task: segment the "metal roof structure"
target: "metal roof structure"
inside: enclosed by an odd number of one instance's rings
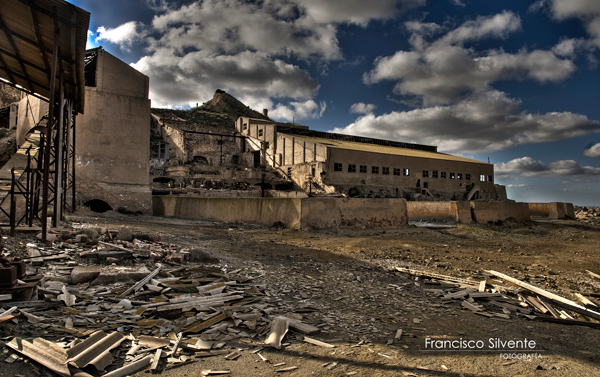
[[[62,72],[64,83],[64,96],[73,100],[74,111],[83,113],[85,92],[84,85],[84,61],[90,13],[62,0],[2,0],[0,8],[0,78],[25,91],[48,99],[51,98],[51,76],[54,51],[58,49],[57,72]],[[54,94],[58,98],[58,84]]]
[[[299,140],[303,140],[309,142],[322,144],[330,148],[349,150],[382,154],[410,157],[423,158],[480,164],[487,164],[487,163],[459,156],[456,156],[443,153],[416,149],[374,144],[323,138],[281,133],[282,135]]]

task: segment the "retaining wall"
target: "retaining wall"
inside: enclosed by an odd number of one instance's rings
[[[408,220],[417,221],[432,221],[460,223],[468,224],[473,222],[471,214],[471,210],[469,202],[459,202],[455,201],[445,202],[433,202],[407,201],[407,208]]]
[[[572,203],[554,202],[549,203],[529,203],[529,207],[531,215],[534,216],[547,217],[553,219],[575,219],[575,215],[573,205]]]
[[[471,209],[473,220],[478,223],[484,223],[501,221],[512,218],[522,221],[530,221],[530,215],[529,206],[527,203],[505,202],[470,202]]]
[[[323,228],[345,226],[386,227],[399,226],[404,226],[408,225],[406,199],[384,199],[348,198],[310,198],[308,199],[302,199],[301,228]]]
[[[407,226],[406,203],[405,199],[369,199],[347,198],[310,198],[304,199],[288,198],[206,198],[171,196],[153,196],[153,215],[161,216],[248,223],[270,226],[279,221],[283,222],[289,228],[322,228],[344,226],[366,226],[370,227],[385,226]]]

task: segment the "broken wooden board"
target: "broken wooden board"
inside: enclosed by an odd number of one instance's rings
[[[324,342],[312,338],[306,337],[304,337],[303,340],[305,342],[323,347],[330,348],[335,348],[335,345],[334,345]]]
[[[222,321],[227,318],[227,313],[221,313],[205,321],[201,321],[193,324],[187,327],[182,330],[183,333],[196,333],[201,331],[213,325]]]
[[[595,319],[600,321],[600,313],[591,310],[576,303],[572,301],[552,293],[501,273],[496,271],[491,270],[487,272],[528,290],[536,293],[542,296],[552,300],[561,306],[565,307],[566,309],[574,311],[578,313]]]
[[[318,327],[310,325],[294,319],[289,319],[289,327],[290,327],[299,332],[305,334],[312,334],[320,332],[320,330]]]
[[[270,332],[265,341],[265,344],[269,345],[277,349],[281,349],[281,343],[284,337],[287,333],[289,328],[289,319],[285,317],[276,317],[271,323]]]

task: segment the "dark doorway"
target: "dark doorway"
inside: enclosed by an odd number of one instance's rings
[[[254,167],[257,168],[261,166],[261,155],[260,151],[256,151],[254,152],[253,153]]]

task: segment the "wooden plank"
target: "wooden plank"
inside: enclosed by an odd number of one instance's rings
[[[4,301],[11,300],[12,298],[12,294],[0,294],[0,301]]]
[[[159,362],[161,357],[162,351],[162,349],[158,348],[160,349],[157,349],[155,354],[151,365],[150,370],[156,371],[158,367]]]
[[[6,316],[0,317],[0,324],[2,324],[10,321],[20,316],[21,314],[22,313],[19,313],[15,314],[10,314]]]
[[[455,292],[453,292],[449,293],[442,297],[442,300],[460,299],[470,294],[475,292],[475,290],[471,288],[466,289]]]
[[[531,319],[538,321],[548,322],[562,324],[566,325],[585,326],[593,328],[600,329],[600,323],[582,321],[557,318],[550,317],[544,316],[533,316]]]
[[[316,333],[321,331],[318,327],[310,325],[294,319],[289,319],[289,326],[299,332],[305,334],[311,334]]]
[[[600,275],[597,274],[588,270],[585,271],[589,274],[589,275],[598,279],[600,279]]]
[[[547,308],[547,309],[553,317],[557,318],[561,318],[560,314],[552,305],[540,298],[538,298],[538,300],[543,306]]]
[[[124,297],[132,292],[136,291],[136,292],[157,275],[160,271],[162,267],[159,263],[158,267],[144,278],[135,284],[120,295],[118,296],[120,297]]]
[[[574,294],[579,301],[585,306],[589,308],[591,306],[593,310],[594,308],[598,309],[598,306],[593,302],[588,299],[584,296],[578,293],[574,293]]]
[[[548,311],[545,306],[542,305],[535,297],[529,296],[523,296],[523,297],[527,303],[534,307],[537,310],[543,313],[544,314],[548,313]]]
[[[461,303],[462,306],[475,312],[482,311],[483,311],[483,307],[482,307],[479,305],[473,304],[463,300]]]
[[[478,292],[482,293],[485,292],[486,286],[486,280],[484,280],[479,283]]]
[[[335,348],[335,345],[334,345],[317,340],[312,338],[306,337],[304,337],[303,341],[312,344],[317,345],[322,347],[331,348]]]
[[[478,287],[478,283],[474,281],[461,278],[458,278],[446,275],[439,274],[431,272],[424,271],[412,269],[401,267],[396,267],[396,270],[413,275],[417,276],[421,276],[432,277],[438,279],[446,280],[448,281],[461,283]]]
[[[205,321],[193,324],[182,331],[184,333],[196,333],[201,331],[209,327],[226,319],[227,317],[226,313],[222,313]]]
[[[536,293],[542,296],[552,300],[558,303],[562,306],[570,310],[574,311],[578,313],[595,319],[600,320],[600,313],[586,308],[580,305],[575,302],[562,297],[514,278],[496,271],[491,270],[487,272],[528,290]]]

